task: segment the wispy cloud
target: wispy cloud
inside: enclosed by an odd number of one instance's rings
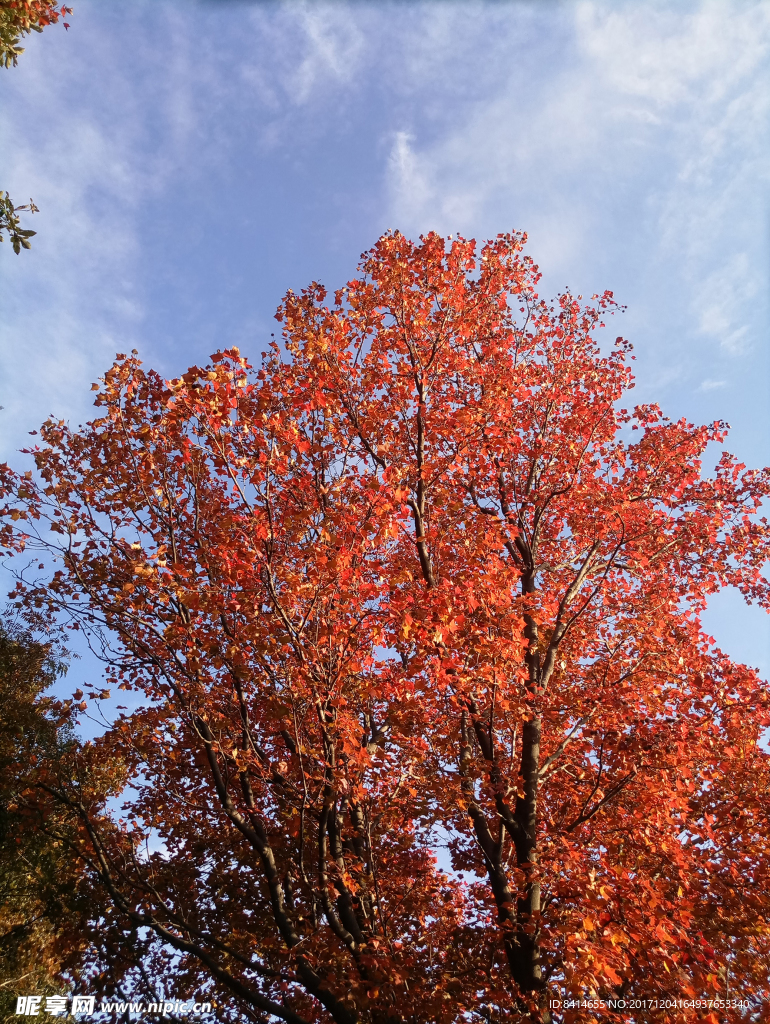
[[[725,387],[727,383],[725,380],[719,380],[705,379],[700,385],[697,390],[700,392],[708,392]]]
[[[258,5],[244,20],[244,32],[249,51],[238,61],[238,74],[241,81],[254,90],[261,101],[276,114],[285,114],[286,106],[316,106],[328,99],[330,89],[338,94],[357,77],[367,50],[366,36],[362,22],[368,18],[365,10],[354,18],[346,4],[296,2],[292,3]]]
[[[427,179],[419,157],[412,148],[413,136],[406,131],[398,131],[394,133],[388,161],[388,171],[396,205],[401,213],[410,219],[423,209],[426,203],[430,202],[433,197],[433,191]]]
[[[749,346],[749,325],[744,321],[758,294],[765,274],[763,266],[753,267],[747,252],[735,252],[719,266],[693,284],[693,307],[697,311],[699,332],[703,335],[717,339],[722,351],[729,356],[737,356],[743,354]]]

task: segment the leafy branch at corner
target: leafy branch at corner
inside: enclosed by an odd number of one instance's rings
[[[64,16],[72,13],[71,8],[59,5],[53,0],[0,0],[0,66],[7,68],[17,65],[18,57],[25,50],[20,45],[21,39],[32,32],[42,32],[44,27],[56,23]],[[21,211],[39,212],[33,201],[21,206],[15,206],[8,193],[0,191],[0,241],[4,241],[7,234],[15,253],[19,254],[22,248],[27,249],[31,248],[29,239],[37,232],[21,227],[18,215]]]
[[[56,0],[0,0],[0,65],[7,68],[17,65],[19,55],[24,52],[24,48],[19,45],[23,37],[33,32],[41,33],[48,25],[57,23],[63,16],[72,13],[72,9],[65,6],[59,6]],[[65,28],[70,27],[64,22]]]

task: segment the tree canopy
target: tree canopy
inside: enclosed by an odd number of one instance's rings
[[[701,471],[706,448],[724,443],[727,427],[667,420],[657,406],[622,407],[632,382],[627,341],[601,345],[596,333],[616,306],[611,294],[542,300],[523,234],[501,235],[484,245],[430,234],[416,243],[389,232],[362,259],[359,276],[329,297],[321,284],[285,296],[278,313],[284,344],[272,342],[257,370],[233,347],[170,381],[121,354],[96,389],[97,418],[76,430],[50,419],[34,448],[35,474],[2,469],[2,537],[8,550],[48,551],[60,562],[46,582],[19,580],[15,599],[101,638],[108,690],[130,690],[142,701],[78,754],[103,770],[103,783],[78,787],[61,767],[40,765],[36,791],[77,830],[70,847],[105,909],[90,920],[94,987],[118,980],[130,989],[161,969],[172,990],[216,994],[218,1019],[353,1024],[592,1019],[591,1010],[559,1006],[554,999],[616,999],[615,1021],[750,1021],[770,998],[769,757],[761,739],[770,722],[767,686],[754,669],[730,661],[704,632],[699,618],[710,595],[728,585],[767,608],[768,522],[758,513],[770,490],[770,472],[750,470],[723,452],[710,476]],[[110,812],[109,789],[123,792],[123,813]]]

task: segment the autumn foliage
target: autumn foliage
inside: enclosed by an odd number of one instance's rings
[[[91,921],[92,951],[84,971],[94,991],[118,983],[136,992],[161,975],[170,991],[215,994],[220,1020],[393,1024],[593,1019],[592,1010],[549,1008],[549,1000],[572,997],[627,1000],[601,1019],[640,1021],[736,1021],[766,1019],[770,962],[770,766],[762,738],[770,722],[767,686],[752,668],[730,662],[700,627],[707,597],[728,584],[767,608],[770,596],[763,570],[770,531],[757,510],[770,491],[769,471],[749,471],[724,452],[710,477],[700,471],[705,450],[723,442],[727,428],[668,421],[656,406],[621,407],[632,380],[627,342],[601,346],[596,333],[615,305],[609,292],[587,304],[566,293],[550,306],[535,293],[539,276],[518,235],[502,235],[483,246],[430,234],[415,245],[396,231],[363,257],[359,276],[329,299],[320,284],[285,297],[277,315],[284,332],[255,371],[235,348],[169,382],[122,355],[95,388],[98,418],[76,431],[54,420],[42,427],[34,477],[3,470],[5,545],[54,553],[59,566],[44,582],[20,580],[16,599],[88,631],[106,659],[106,686],[144,700],[76,755],[106,767],[104,790],[77,788],[71,765],[40,763],[28,797],[66,810],[77,829],[71,855],[107,908]],[[670,1003],[711,997],[741,1001],[720,1010]],[[123,789],[124,812],[110,811],[108,787]]]
[[[0,0],[0,66],[8,67],[17,65],[18,56],[25,51],[20,45],[21,39],[33,31],[39,33],[47,26],[57,23],[66,16],[72,14],[72,9],[53,0]],[[70,26],[63,21],[65,29]]]

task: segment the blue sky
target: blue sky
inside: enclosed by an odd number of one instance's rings
[[[55,27],[30,40],[17,69],[0,73],[0,184],[19,203],[31,195],[39,207],[32,250],[16,257],[6,243],[0,251],[0,459],[21,464],[17,451],[50,412],[75,424],[90,416],[91,385],[119,352],[137,348],[145,361],[171,377],[232,343],[257,360],[274,326],[272,316],[282,293],[317,279],[334,288],[353,276],[359,255],[388,227],[413,236],[431,229],[482,239],[513,228],[527,230],[547,295],[565,287],[587,295],[608,288],[629,308],[611,327],[634,342],[638,382],[633,401],[659,401],[670,416],[731,422],[730,448],[751,466],[770,462],[769,284],[770,272],[770,2],[651,2],[456,2],[250,3],[245,0],[74,0],[70,31]],[[727,651],[770,672],[768,617],[727,594],[713,603],[706,623]]]

